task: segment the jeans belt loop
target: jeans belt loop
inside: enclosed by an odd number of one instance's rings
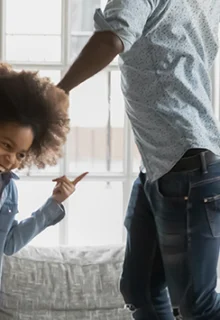
[[[205,152],[201,152],[200,154],[201,164],[202,173],[205,174],[209,173],[208,172],[207,164],[205,154],[206,154]]]

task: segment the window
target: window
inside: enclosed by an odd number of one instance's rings
[[[10,61],[27,62],[43,62],[47,63],[58,62],[61,60],[61,7],[62,3],[61,0],[41,0],[37,1],[29,0],[9,0],[5,2],[5,11],[6,15],[5,20],[5,58]],[[53,7],[52,15],[51,12],[51,8]],[[53,14],[53,18],[49,19]]]
[[[52,179],[57,176],[65,174],[72,179],[83,171],[91,171],[86,180],[79,184],[75,193],[66,203],[67,217],[58,225],[50,228],[33,240],[32,245],[97,245],[123,243],[124,237],[123,218],[125,214],[132,184],[137,174],[140,161],[140,156],[134,142],[130,125],[124,111],[124,103],[120,88],[120,74],[114,61],[108,68],[81,85],[70,94],[71,107],[70,111],[71,123],[71,129],[65,149],[65,156],[56,167],[39,170],[33,168],[29,171],[25,170],[20,173],[21,179],[18,183],[20,199],[20,219],[24,218],[43,203],[52,191],[53,186]],[[105,6],[106,0],[0,0],[0,59],[9,61],[15,69],[23,69],[40,70],[41,76],[49,76],[56,84],[93,33],[93,15],[96,8]],[[216,114],[219,118],[219,78],[220,72],[218,60],[212,74],[214,84],[213,99]]]
[[[123,222],[132,183],[137,174],[140,160],[139,154],[133,141],[131,129],[124,111],[124,103],[120,88],[120,73],[114,61],[108,68],[81,85],[73,91],[70,96],[71,107],[70,111],[71,129],[65,149],[65,156],[57,166],[40,170],[34,168],[20,172],[21,180],[17,183],[19,191],[19,219],[26,218],[44,202],[51,193],[53,188],[52,178],[65,174],[72,179],[83,171],[90,171],[88,178],[79,184],[75,193],[66,203],[67,215],[61,223],[48,229],[32,241],[32,245],[46,246],[63,245],[93,245],[118,244],[124,242],[124,233]],[[103,7],[108,0],[0,0],[1,29],[0,40],[0,59],[9,62],[18,70],[24,69],[39,70],[40,75],[50,77],[56,84],[88,40],[93,31],[93,15],[96,8]]]
[[[123,172],[123,157],[124,135],[124,112],[123,99],[120,92],[119,71],[103,71],[74,90],[70,96],[71,102],[71,130],[67,144],[68,164],[69,173],[76,170],[83,170],[87,167],[90,172]],[[111,96],[111,102],[108,101],[109,93]],[[111,94],[109,91],[111,88]]]

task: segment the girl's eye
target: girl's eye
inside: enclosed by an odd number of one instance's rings
[[[10,149],[11,147],[8,143],[4,142],[2,144],[6,149]]]
[[[26,153],[19,153],[21,154],[17,154],[19,155],[17,156],[19,160],[20,160],[24,159],[26,155],[24,154]]]

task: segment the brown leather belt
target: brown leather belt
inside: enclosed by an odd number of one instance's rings
[[[209,151],[203,151],[194,155],[186,157],[181,158],[181,159],[171,170],[171,172],[192,171],[191,170],[201,169],[204,173],[207,172],[207,168],[208,166],[217,162],[220,162],[220,157],[216,155]]]

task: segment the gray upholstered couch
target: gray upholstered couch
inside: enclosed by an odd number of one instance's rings
[[[4,262],[2,284],[2,290],[0,300],[0,320],[129,320],[130,316],[127,311],[123,309],[123,302],[118,289],[119,280],[124,252],[123,247],[93,248],[71,248],[67,247],[55,248],[41,248],[27,247],[12,257],[5,257]]]
[[[5,257],[3,270],[2,285],[2,291],[0,294],[0,320],[129,320],[131,318],[127,311],[123,309],[123,302],[118,287],[124,252],[123,247],[75,248],[64,247],[58,248],[36,248],[29,246],[24,249],[17,254],[11,257]],[[220,283],[218,283],[218,291],[220,291]]]

